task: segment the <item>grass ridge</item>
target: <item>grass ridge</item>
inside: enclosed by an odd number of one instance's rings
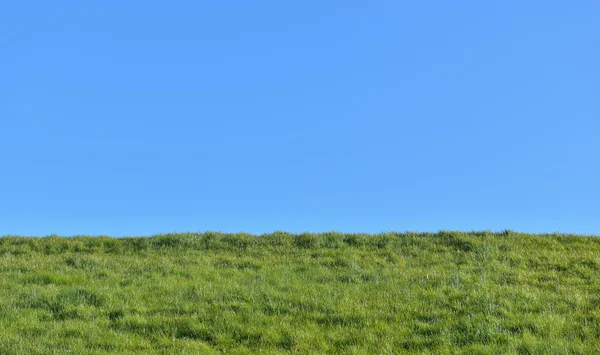
[[[243,233],[170,233],[141,238],[82,237],[29,237],[7,236],[0,238],[0,354],[45,354],[52,353],[105,354],[182,353],[484,353],[553,354],[600,353],[600,238],[567,234],[529,234],[507,231],[413,233],[274,233],[258,235]]]

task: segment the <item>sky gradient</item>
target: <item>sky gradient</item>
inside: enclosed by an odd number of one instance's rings
[[[195,1],[19,1],[0,4],[0,235],[99,234],[118,236],[208,230],[228,232],[327,231],[361,232],[508,229],[527,232],[562,232],[600,234],[600,4],[595,1],[416,2],[312,1],[201,2]]]

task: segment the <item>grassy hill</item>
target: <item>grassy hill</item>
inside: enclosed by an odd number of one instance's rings
[[[0,237],[0,354],[95,353],[170,353],[191,354],[216,352],[237,353],[457,353],[600,353],[600,238],[569,235],[525,235],[508,231],[499,233],[488,232],[393,233],[374,235],[326,233],[294,235],[280,232],[261,236],[213,233],[160,235],[147,238],[61,237],[32,238]]]

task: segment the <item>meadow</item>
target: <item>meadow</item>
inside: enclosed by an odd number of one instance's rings
[[[92,354],[307,353],[399,354],[403,353],[600,354],[600,237],[556,234],[536,235],[511,232],[441,232],[435,233],[386,233],[374,235],[329,233],[296,235],[280,232],[263,235],[207,233],[167,234],[141,238],[77,237],[69,238],[57,237],[31,238],[8,236],[0,238],[0,354]]]

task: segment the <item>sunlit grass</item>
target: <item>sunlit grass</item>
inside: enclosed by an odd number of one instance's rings
[[[374,235],[328,233],[295,235],[281,233],[259,236],[217,233],[160,235],[148,238],[60,237],[36,238],[0,237],[0,354],[93,353],[209,353],[213,352],[318,353],[557,353],[600,353],[600,239],[595,237],[556,235],[524,235],[508,231],[499,233],[479,232],[470,233],[442,232],[433,234],[393,233]]]

